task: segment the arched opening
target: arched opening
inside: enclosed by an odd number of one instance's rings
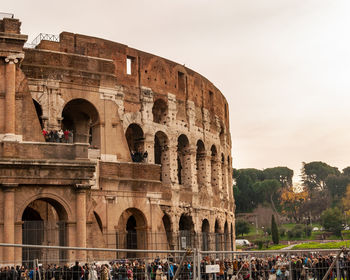
[[[206,173],[206,163],[205,161],[206,157],[206,153],[204,144],[202,140],[198,140],[197,142],[196,157],[196,161],[197,179],[198,189],[201,190],[201,188],[205,185]]]
[[[129,249],[137,249],[137,239],[136,224],[136,220],[134,216],[130,216],[126,224],[126,230],[127,234],[126,239],[126,248]]]
[[[22,220],[22,244],[57,246],[66,246],[67,244],[66,224],[67,218],[67,213],[62,205],[55,200],[47,198],[40,198],[27,205],[23,212],[21,220]],[[54,262],[57,263],[66,259],[66,251],[60,250],[48,250],[33,248],[22,248],[22,263],[31,267],[34,259],[38,259],[40,262],[45,264]]]
[[[168,248],[171,250],[175,249],[174,248],[172,233],[171,221],[169,215],[165,214],[164,214],[162,219],[164,227],[166,234],[168,244]]]
[[[34,99],[32,99],[36,110],[37,117],[38,117],[41,128],[42,130],[44,127],[43,121],[42,117],[43,113],[41,105]]]
[[[144,159],[144,134],[142,128],[137,124],[134,123],[129,125],[125,133],[126,138],[133,162],[142,162]]]
[[[73,99],[66,104],[62,112],[62,129],[66,130],[71,132],[70,142],[89,143],[91,147],[96,148],[100,148],[100,132],[99,115],[97,110],[93,104],[88,101],[84,99]]]
[[[220,251],[221,249],[220,242],[221,244],[221,236],[219,224],[217,219],[215,222],[215,249],[216,251]]]
[[[116,247],[122,249],[147,249],[147,222],[145,217],[143,213],[139,210],[135,208],[129,208],[123,212],[119,220],[118,227],[116,234]],[[138,255],[132,252],[128,252],[125,257],[135,257]]]
[[[191,170],[190,166],[191,162],[190,160],[189,145],[189,141],[187,137],[183,134],[178,137],[177,154],[177,167],[178,183],[181,185],[188,186],[186,187],[191,186],[191,177],[190,170]]]
[[[209,223],[207,219],[204,219],[202,222],[202,250],[204,251],[208,251],[209,249]]]
[[[178,246],[182,249],[193,246],[195,244],[194,240],[195,236],[194,225],[192,218],[192,216],[182,214],[179,221],[179,229],[180,237],[179,235],[180,241],[179,239],[180,246]]]
[[[153,118],[153,122],[161,124],[166,124],[168,111],[168,107],[166,102],[162,99],[157,99],[154,103],[152,110]]]
[[[224,227],[224,250],[227,251],[229,250],[229,244],[230,240],[229,238],[228,225],[226,220]]]
[[[211,150],[211,184],[214,192],[217,191],[218,191],[218,167],[217,160],[218,162],[217,155],[217,150],[215,145],[212,145]]]
[[[160,164],[161,166],[161,180],[165,182],[170,182],[170,163],[169,158],[168,141],[169,143],[168,138],[165,133],[159,131],[155,134],[154,141],[154,154],[155,164]]]

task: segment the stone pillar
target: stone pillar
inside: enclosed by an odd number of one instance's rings
[[[16,110],[15,105],[16,98],[15,97],[16,75],[16,64],[18,61],[17,57],[11,55],[5,58],[6,66],[6,72],[5,85],[6,89],[5,100],[5,139],[9,141],[15,141],[15,121],[16,117],[15,110]]]
[[[173,141],[169,144],[168,149],[169,160],[170,172],[170,181],[173,183],[178,183],[177,168],[177,145],[172,143]]]
[[[15,187],[19,186],[16,184],[3,184],[4,198],[4,207],[3,211],[4,215],[3,220],[4,220],[3,241],[4,243],[8,243],[13,244],[15,240],[15,219],[14,215],[15,193]],[[14,247],[3,247],[3,252],[4,262],[7,264],[13,264],[15,260],[15,254],[14,256],[15,251]]]
[[[86,223],[87,219],[86,214],[86,190],[90,188],[90,185],[78,184],[80,185],[76,185],[76,246],[79,247],[86,247],[87,241],[87,236]],[[81,261],[86,261],[86,251],[77,251],[77,259]]]
[[[205,186],[207,190],[209,195],[212,195],[213,193],[213,189],[211,183],[211,174],[212,170],[211,169],[211,152],[209,151],[207,151],[205,156],[204,162],[205,160],[205,169],[206,171],[204,180]]]
[[[154,135],[150,134],[146,134],[145,136],[144,147],[144,151],[147,151],[148,155],[147,162],[150,163],[154,164],[155,163],[154,152]]]

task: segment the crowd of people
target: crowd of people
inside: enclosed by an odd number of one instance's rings
[[[136,153],[133,149],[131,152],[131,157],[133,162],[147,162],[148,156],[148,152],[146,151],[144,152],[140,151],[136,151]]]
[[[70,130],[61,130],[63,129],[57,130],[51,130],[49,131],[44,128],[42,131],[42,133],[44,137],[46,142],[65,143],[73,143],[73,132]]]
[[[257,280],[322,280],[334,260],[335,256],[331,255],[322,256],[318,255],[300,256],[292,256],[291,258],[282,255],[273,257],[259,258],[238,257],[231,260],[210,259],[208,256],[202,260],[200,264],[201,280],[246,280],[250,279]],[[62,266],[56,265],[41,266],[35,269],[29,269],[24,266],[10,267],[0,267],[0,280],[93,280],[173,280],[179,265],[169,259],[164,261],[157,258],[150,263],[140,260],[125,260],[115,261],[103,264],[90,264],[81,265],[77,262],[71,266],[66,265]],[[342,255],[328,276],[327,280],[350,280],[350,256]],[[185,261],[182,266],[178,279],[185,280],[192,280],[194,274],[192,261]],[[206,266],[216,264],[219,268],[219,272],[213,273],[207,273]]]

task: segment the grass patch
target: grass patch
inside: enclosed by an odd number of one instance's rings
[[[338,249],[344,246],[346,247],[350,245],[350,241],[342,241],[340,242],[332,242],[324,243],[312,242],[296,245],[292,248],[293,250],[308,249]]]
[[[263,248],[262,250],[279,250],[289,246],[290,245],[277,244],[279,245],[273,245],[267,248]]]

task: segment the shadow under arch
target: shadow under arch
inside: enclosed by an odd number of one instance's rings
[[[94,147],[100,148],[100,117],[98,111],[94,105],[89,101],[85,99],[79,98],[77,99],[73,99],[66,103],[62,111],[62,128],[69,130],[73,132],[73,142],[84,143],[88,143]]]
[[[118,229],[116,233],[116,240],[117,248],[126,249],[147,249],[148,246],[147,241],[147,225],[148,225],[146,217],[142,211],[136,208],[129,208],[124,210],[119,219],[118,224]],[[132,252],[128,252],[125,257],[135,257],[138,255]]]
[[[202,228],[201,226],[202,236],[202,250],[204,251],[208,251],[209,249],[209,236],[210,228],[209,221],[206,219],[205,218],[202,222]]]
[[[25,244],[37,245],[66,246],[68,245],[67,227],[68,214],[64,206],[58,201],[49,197],[41,196],[43,197],[37,197],[26,204],[24,208],[21,212],[22,232],[22,243]],[[48,263],[48,260],[59,263],[63,260],[66,260],[67,255],[67,251],[58,249],[50,250],[31,248],[22,248],[22,262],[28,266],[32,266],[32,260],[37,259],[42,263]]]

